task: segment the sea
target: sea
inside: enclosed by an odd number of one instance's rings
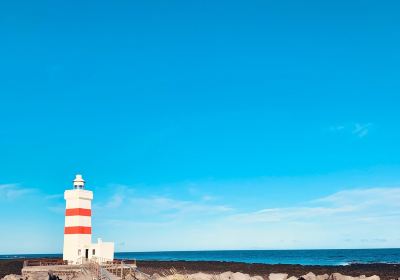
[[[212,251],[175,251],[153,252],[119,252],[115,253],[115,258],[122,259],[127,259],[165,261],[175,261],[179,260],[190,261],[223,261],[252,263],[275,264],[290,264],[313,265],[348,265],[356,263],[366,264],[369,263],[400,263],[400,249],[325,249],[323,250],[234,250]],[[49,257],[54,258],[61,257],[61,254],[10,254],[6,255],[0,255],[0,259],[31,258]]]

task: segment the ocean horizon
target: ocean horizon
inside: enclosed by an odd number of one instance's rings
[[[400,248],[388,248],[384,249],[305,249],[283,250],[220,250],[198,251],[171,251],[149,252],[115,252],[115,259],[158,261],[213,261],[236,262],[250,263],[273,264],[288,264],[311,265],[343,265],[358,264],[381,263],[396,264],[400,263]],[[0,259],[38,258],[61,258],[63,254],[6,254],[0,255]]]

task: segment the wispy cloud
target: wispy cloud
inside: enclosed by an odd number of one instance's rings
[[[118,208],[123,203],[124,199],[124,195],[119,193],[117,193],[113,195],[106,204],[106,207],[109,208]]]
[[[126,243],[126,249],[134,248],[138,251],[136,240],[142,240],[141,250],[197,249],[258,248],[334,248],[398,246],[400,240],[393,229],[400,227],[400,188],[371,187],[349,189],[318,197],[310,195],[310,200],[294,199],[295,194],[284,193],[291,196],[290,205],[283,207],[268,207],[270,200],[265,201],[265,209],[259,201],[254,207],[243,207],[243,200],[233,200],[227,197],[213,196],[214,193],[206,194],[202,184],[198,183],[195,191],[185,193],[173,191],[163,186],[149,186],[112,188],[106,200],[97,202],[96,216],[102,218],[96,222],[102,225],[101,231],[115,236]],[[261,184],[265,192],[272,191],[264,185],[278,185],[264,180],[255,180],[250,182],[241,182],[240,186],[251,184],[253,188]],[[233,182],[222,182],[217,186],[231,191]],[[185,184],[180,184],[178,188],[184,191],[188,189]],[[116,227],[122,230],[115,233]],[[206,186],[213,185],[209,181]]]
[[[352,133],[353,134],[361,138],[365,137],[369,132],[370,129],[372,125],[372,123],[361,124],[359,123],[355,123],[353,128]]]
[[[62,193],[60,194],[56,194],[46,195],[44,198],[47,200],[58,200],[63,198],[63,194]]]
[[[328,204],[337,205],[362,205],[366,207],[369,206],[382,204],[386,206],[400,207],[399,203],[400,199],[400,188],[359,188],[355,189],[340,191],[328,196],[315,200],[314,202],[324,203]]]
[[[335,132],[340,132],[344,130],[345,130],[346,126],[342,125],[334,125],[336,126],[331,126],[329,129],[330,131]]]
[[[47,207],[48,210],[54,213],[59,214],[64,213],[65,211],[65,205],[57,205],[55,206],[51,206]]]
[[[123,215],[130,215],[134,213],[138,220],[142,219],[149,223],[158,222],[164,219],[181,220],[190,219],[193,217],[206,216],[222,214],[230,212],[234,210],[228,205],[216,203],[214,197],[203,195],[190,199],[178,199],[168,195],[163,194],[143,195],[138,195],[132,187],[125,186],[117,188],[107,201],[100,202],[101,205],[106,205],[108,219],[113,220],[113,216],[117,217],[124,213]],[[102,207],[97,206],[101,212]]]
[[[355,210],[355,206],[337,207],[325,207],[319,206],[317,207],[297,207],[275,208],[271,208],[263,209],[258,211],[247,213],[238,214],[231,217],[232,220],[239,221],[247,223],[270,222],[295,222],[295,223],[308,221],[313,220],[317,218],[327,217],[342,214],[347,214]]]
[[[363,138],[368,135],[373,125],[372,123],[348,123],[350,124],[345,124],[335,125],[330,127],[330,131],[336,133],[347,133],[356,136],[360,138]]]
[[[267,222],[272,223],[292,222],[297,223],[314,223],[324,221],[331,223],[347,221],[370,221],[378,219],[400,219],[400,204],[397,202],[400,201],[400,188],[370,188],[366,189],[357,189],[342,191],[333,194],[322,198],[306,202],[305,206],[297,207],[299,206],[276,208],[268,208],[257,211],[233,215],[229,218],[239,222],[252,223],[263,223]]]
[[[34,192],[35,190],[36,189],[28,188],[24,188],[22,187],[18,184],[4,184],[0,185],[0,199],[12,200],[20,197]]]
[[[182,200],[173,199],[168,197],[158,196],[153,197],[143,198],[133,198],[131,201],[136,205],[152,213],[165,214],[169,216],[181,216],[181,215],[197,213],[206,214],[224,213],[234,210],[230,207],[225,205],[214,204],[208,203],[202,200],[198,201]]]

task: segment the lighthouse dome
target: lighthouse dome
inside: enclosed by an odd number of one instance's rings
[[[81,174],[77,174],[74,180],[73,179],[73,184],[74,188],[79,189],[83,189],[84,187],[85,182]]]

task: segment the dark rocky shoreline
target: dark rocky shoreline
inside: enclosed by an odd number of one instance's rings
[[[400,264],[355,264],[344,266],[332,266],[298,265],[278,264],[274,265],[264,264],[253,264],[234,262],[202,261],[137,261],[138,268],[142,271],[149,274],[157,273],[168,270],[172,267],[181,273],[194,273],[198,272],[211,273],[221,273],[226,271],[239,272],[249,274],[253,276],[258,275],[265,277],[271,273],[286,273],[290,276],[295,276],[299,277],[308,273],[308,272],[312,272],[317,275],[329,274],[337,272],[344,275],[355,276],[365,275],[368,276],[376,275],[380,276],[382,280],[398,279],[400,276]]]
[[[23,263],[24,259],[8,259],[6,260],[0,260],[0,278],[4,277],[5,275],[12,274],[21,274],[21,270],[23,266]]]
[[[176,269],[179,273],[194,273],[198,272],[211,273],[220,273],[228,271],[245,273],[253,276],[258,275],[265,277],[271,273],[286,273],[290,276],[300,276],[312,272],[318,275],[329,274],[337,272],[344,275],[355,276],[365,275],[367,276],[378,275],[383,280],[398,279],[400,276],[400,264],[355,264],[344,266],[289,265],[285,264],[272,265],[266,264],[253,264],[234,262],[202,261],[137,261],[137,265],[140,270],[148,274],[159,273],[167,273],[172,268]],[[14,259],[10,260],[0,260],[0,278],[10,274],[20,274],[25,259]]]

